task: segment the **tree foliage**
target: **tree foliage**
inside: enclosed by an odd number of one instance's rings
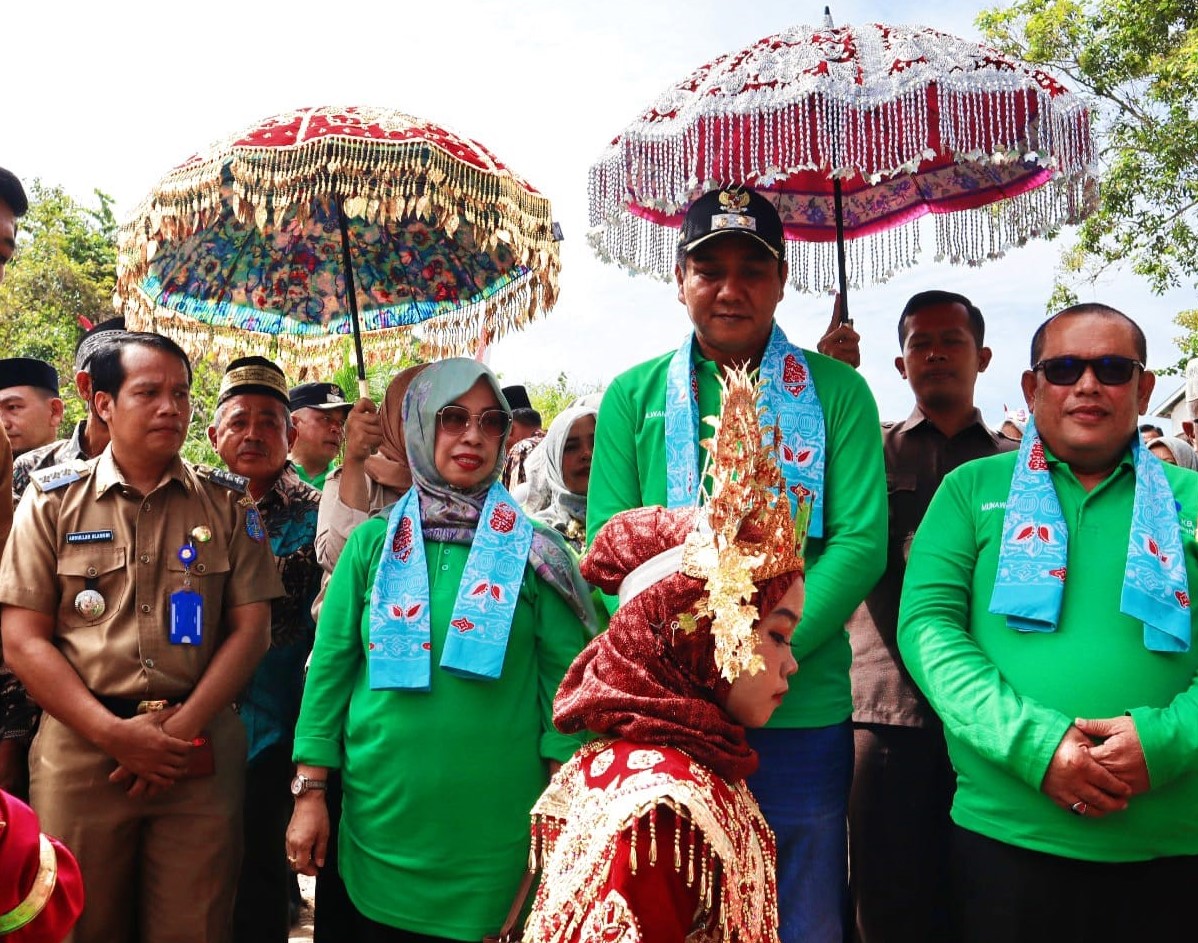
[[[525,385],[532,405],[541,415],[543,428],[547,428],[554,418],[581,396],[597,391],[602,388],[598,385],[577,385],[571,381],[565,372],[561,372],[554,381],[530,383]]]
[[[93,322],[113,317],[117,224],[112,212],[112,198],[100,190],[95,190],[96,207],[81,206],[59,187],[48,187],[35,180],[30,191],[30,210],[18,223],[17,249],[0,290],[0,350],[7,356],[32,356],[53,364],[58,371],[68,414],[63,427],[83,416],[84,408],[73,390],[73,359],[75,343],[82,334],[81,317]]]
[[[1080,226],[1078,242],[1062,259],[1066,281],[1059,285],[1053,301],[1070,300],[1070,280],[1090,280],[1125,265],[1144,278],[1157,295],[1184,284],[1198,285],[1198,4],[1190,0],[1019,0],[1011,5],[982,12],[977,25],[992,45],[1067,77],[1073,90],[1087,99],[1094,115],[1101,174],[1098,209]],[[1198,312],[1183,312],[1176,320],[1189,331]],[[1198,335],[1178,341],[1186,351],[1198,352]]]

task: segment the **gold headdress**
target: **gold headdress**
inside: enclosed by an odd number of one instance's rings
[[[764,667],[755,650],[754,627],[759,611],[749,602],[760,583],[779,574],[804,571],[802,553],[811,506],[800,496],[797,514],[792,517],[786,482],[776,460],[782,432],[777,424],[763,429],[758,399],[763,384],[753,379],[748,368],[729,368],[721,379],[721,417],[708,417],[716,435],[700,443],[708,451],[707,468],[712,484],[697,516],[696,527],[684,544],[681,572],[705,581],[706,594],[696,603],[692,616],[711,618],[711,631],[716,642],[715,661],[723,676],[731,682],[744,670],[753,675]]]

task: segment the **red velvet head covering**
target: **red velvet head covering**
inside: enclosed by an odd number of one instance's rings
[[[699,620],[697,629],[689,634],[677,627],[678,614],[689,612],[705,590],[703,580],[675,572],[620,606],[606,630],[588,645],[567,671],[554,702],[554,723],[567,734],[584,729],[646,743],[658,743],[680,749],[730,782],[745,778],[757,768],[757,756],[745,740],[744,728],[735,722],[724,708],[730,684],[722,678],[714,658],[715,644],[708,619]],[[624,512],[612,518],[600,531],[580,565],[585,580],[609,593],[615,593],[625,577],[637,566],[661,552],[683,543],[693,526],[695,509],[650,507]],[[759,591],[756,603],[764,615],[776,605],[797,574],[789,573],[770,579]]]
[[[0,923],[28,898],[39,876],[41,833],[37,818],[33,810],[16,798],[0,790]],[[23,926],[8,933],[0,932],[1,943],[59,943],[74,925],[83,909],[84,893],[82,876],[77,862],[66,846],[54,839],[50,839],[57,861],[57,874],[52,892],[38,914]]]

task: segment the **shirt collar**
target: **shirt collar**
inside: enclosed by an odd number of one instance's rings
[[[916,405],[907,419],[902,422],[899,427],[901,431],[908,432],[925,425],[931,428],[937,428],[925,415],[920,408]],[[959,435],[977,426],[993,438],[997,438],[998,434],[985,425],[980,409],[974,407],[970,424],[965,427]]]
[[[92,475],[98,495],[103,495],[114,487],[131,488],[124,475],[114,460],[110,443],[97,459]],[[186,490],[196,491],[196,486],[190,477],[180,456],[175,455],[159,483],[153,490],[157,490],[166,483],[176,481]]]

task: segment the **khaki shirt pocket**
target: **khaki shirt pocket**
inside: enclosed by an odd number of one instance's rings
[[[91,544],[75,547],[65,547],[60,550],[57,563],[57,572],[61,589],[60,624],[66,627],[96,626],[106,623],[129,604],[130,581],[126,566],[126,548]],[[97,617],[86,617],[76,609],[76,601],[80,593],[88,589],[98,592],[104,601],[104,612]]]

